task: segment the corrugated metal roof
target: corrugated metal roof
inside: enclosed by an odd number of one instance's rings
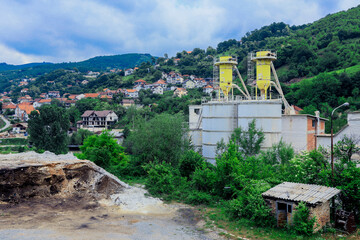
[[[300,201],[305,202],[311,204],[316,204],[325,202],[330,199],[334,196],[338,194],[341,190],[334,188],[318,185],[305,184],[288,182],[284,182],[276,186],[261,194],[264,197],[269,197],[286,200],[300,202]]]

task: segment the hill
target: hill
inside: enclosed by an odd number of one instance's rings
[[[81,72],[94,71],[103,71],[107,69],[116,68],[121,69],[132,68],[139,65],[143,62],[150,62],[155,60],[155,58],[149,54],[144,54],[130,53],[132,54],[127,54],[108,56],[102,56],[96,57],[83,61],[79,62],[59,63],[55,64],[51,63],[33,63],[21,65],[9,65],[5,63],[0,63],[0,88],[4,91],[10,90],[11,86],[16,86],[21,79],[24,78],[38,77],[56,70],[60,69],[71,70],[75,69]]]

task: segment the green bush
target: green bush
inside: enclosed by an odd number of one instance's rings
[[[296,233],[305,235],[309,236],[313,233],[314,227],[314,225],[316,221],[316,217],[310,218],[310,212],[305,203],[304,202],[300,202],[298,206],[294,209],[297,210],[294,212],[292,228]]]
[[[243,190],[239,192],[237,198],[229,201],[227,210],[231,218],[238,220],[242,218],[246,218],[252,221],[255,225],[262,226],[275,226],[275,220],[271,213],[271,209],[267,205],[261,195],[264,192],[270,188],[270,185],[264,181],[252,180],[247,185]]]
[[[178,170],[174,169],[169,163],[164,162],[159,164],[154,163],[150,163],[144,168],[147,170],[148,176],[146,182],[146,187],[150,193],[158,196],[162,194],[171,194],[178,188],[182,181]]]
[[[192,176],[192,184],[194,188],[200,191],[208,192],[209,193],[213,193],[214,191],[215,184],[216,180],[216,176],[215,167],[212,165],[204,162],[201,167],[196,168]]]
[[[124,152],[124,148],[118,144],[117,144],[116,140],[112,137],[108,131],[104,131],[101,135],[93,135],[85,139],[83,146],[80,147],[82,154],[77,154],[77,158],[90,160],[99,166],[116,175],[123,175],[126,170],[128,163],[128,156]]]
[[[196,169],[196,168],[201,166],[205,161],[205,160],[199,153],[192,151],[194,150],[189,150],[184,153],[180,159],[179,166],[179,170],[182,177],[186,177],[189,179],[190,177]]]
[[[186,196],[185,202],[189,204],[193,204],[197,205],[204,204],[209,204],[212,202],[214,202],[215,197],[211,195],[208,193],[194,190],[189,192],[187,198]]]
[[[272,148],[267,151],[263,153],[264,162],[272,165],[281,164],[285,164],[289,162],[294,156],[294,150],[291,145],[286,143],[281,140],[279,143],[273,145]]]

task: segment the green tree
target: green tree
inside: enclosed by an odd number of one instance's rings
[[[79,129],[77,132],[73,133],[71,137],[70,138],[70,144],[73,145],[82,145],[85,139],[90,136],[94,134],[90,131],[85,129]]]
[[[55,105],[43,105],[36,111],[32,111],[29,117],[28,126],[28,130],[30,137],[29,141],[33,143],[37,150],[46,150],[59,154],[67,153],[68,149],[67,145],[69,139],[67,133],[70,126],[69,121],[68,115],[64,109]]]
[[[135,156],[141,158],[144,163],[153,162],[165,162],[176,166],[184,150],[190,149],[187,133],[187,130],[184,126],[182,116],[178,114],[174,115],[166,114],[159,114],[149,121],[141,120],[134,124],[135,127],[128,138],[125,140],[125,144]]]
[[[117,175],[122,174],[124,170],[128,163],[128,157],[124,151],[124,147],[120,146],[113,137],[108,131],[104,131],[101,135],[93,135],[86,138],[83,145],[79,148],[82,152],[78,157],[82,159],[86,159],[91,161],[103,168]]]
[[[260,152],[261,145],[264,140],[264,133],[260,130],[256,128],[256,124],[255,120],[253,120],[248,124],[248,128],[249,129],[245,130],[240,127],[235,129],[233,133],[230,138],[237,146],[239,149],[239,151],[243,152],[246,156],[254,155]]]

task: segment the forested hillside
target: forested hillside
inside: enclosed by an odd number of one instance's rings
[[[75,69],[81,72],[94,71],[104,71],[111,68],[117,68],[121,69],[132,68],[139,65],[143,62],[150,62],[156,59],[149,54],[138,54],[134,53],[132,54],[126,54],[110,56],[101,56],[92,58],[84,61],[78,62],[60,63],[56,64],[48,63],[35,63],[20,65],[10,65],[3,63],[0,64],[0,89],[4,91],[9,89],[12,85],[16,84],[19,79],[25,78],[38,77],[55,70],[60,69],[64,69],[71,70]]]

